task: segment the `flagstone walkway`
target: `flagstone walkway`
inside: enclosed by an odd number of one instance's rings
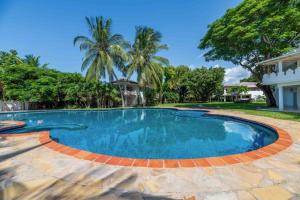
[[[34,134],[15,137],[0,137],[0,199],[129,199],[164,199],[235,200],[239,199],[246,200],[256,199],[261,200],[280,200],[289,199],[293,200],[300,199],[300,123],[257,116],[248,115],[236,112],[217,110],[213,110],[212,113],[236,116],[252,120],[256,120],[275,125],[287,131],[292,136],[293,144],[286,149],[274,155],[253,161],[216,167],[194,167],[190,168],[158,169],[139,167],[127,167],[103,164],[66,155],[53,150],[40,143],[38,134]]]

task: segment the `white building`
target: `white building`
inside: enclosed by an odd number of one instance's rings
[[[256,100],[260,97],[264,97],[264,95],[263,91],[259,88],[257,87],[257,83],[255,82],[241,82],[237,84],[224,84],[224,91],[223,98],[224,96],[224,101],[233,101],[234,99],[234,94],[232,94],[228,93],[228,91],[231,87],[242,86],[246,86],[248,89],[247,93],[242,93],[241,96],[240,94],[241,98],[246,98],[254,100]]]
[[[121,87],[124,98],[124,106],[131,106],[144,105],[145,103],[145,101],[143,93],[140,89],[140,88],[137,82],[125,79],[119,79],[121,80],[113,81],[112,84],[119,86],[117,87]]]
[[[273,94],[276,100],[279,110],[283,111],[284,110],[289,110],[300,111],[300,47],[299,49],[284,55],[274,58],[257,63],[265,68],[265,73],[263,77],[263,84],[273,86]]]

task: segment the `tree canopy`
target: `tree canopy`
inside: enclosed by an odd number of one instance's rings
[[[201,40],[199,46],[200,49],[208,49],[204,55],[207,60],[222,60],[229,61],[235,64],[240,65],[250,71],[260,82],[264,73],[263,68],[256,65],[257,62],[277,56],[289,51],[297,46],[300,42],[300,9],[298,0],[284,0],[280,1],[268,0],[245,0],[236,7],[227,11],[224,16],[209,25],[207,33]],[[268,98],[270,105],[274,105],[275,101],[269,87],[262,86],[262,88]]]
[[[170,66],[165,68],[165,78],[163,86],[163,90],[164,100],[168,102],[175,102],[198,101],[206,101],[215,96],[221,95],[223,92],[223,87],[222,83],[224,79],[224,75],[225,73],[224,68],[208,68],[204,67],[192,69],[186,66],[180,66],[176,67]]]
[[[0,92],[2,100],[6,100],[27,101],[36,104],[37,107],[47,108],[72,106],[75,107],[105,107],[110,105],[109,102],[116,105],[119,101],[119,93],[112,85],[100,83],[99,81],[87,81],[81,74],[75,73],[63,73],[56,70],[45,67],[40,67],[21,61],[25,59],[20,58],[15,50],[8,52],[0,52]]]
[[[160,87],[162,82],[163,72],[162,65],[166,65],[169,63],[168,59],[157,55],[158,52],[168,48],[166,44],[161,44],[161,40],[162,36],[161,33],[149,27],[138,26],[136,29],[136,33],[134,43],[131,48],[129,52],[129,56],[130,62],[127,67],[127,76],[130,77],[135,71],[137,75],[137,80],[140,86],[145,87],[155,88]]]

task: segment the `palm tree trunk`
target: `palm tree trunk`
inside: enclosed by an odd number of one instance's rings
[[[121,95],[122,105],[122,107],[125,107],[125,104],[124,95],[122,91],[122,89],[120,85],[117,86],[119,86],[119,90]]]
[[[122,93],[122,89],[120,85],[118,85],[121,97],[122,105],[122,107],[126,107],[125,106],[124,94]],[[115,78],[117,82],[118,80],[118,79],[115,73],[113,72],[112,76],[113,75]]]

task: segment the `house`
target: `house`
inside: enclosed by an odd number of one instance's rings
[[[118,79],[120,80],[113,81],[112,84],[122,88],[121,89],[122,93],[124,97],[124,106],[131,106],[144,105],[145,103],[145,101],[143,93],[140,88],[137,82],[125,79]]]
[[[260,98],[263,97],[264,97],[263,91],[259,88],[257,87],[257,83],[255,82],[241,82],[238,84],[224,84],[224,88],[223,99],[225,101],[233,101],[235,100],[236,94],[229,93],[230,88],[235,87],[242,86],[246,86],[248,90],[246,93],[239,94],[240,98],[255,100],[255,101]]]
[[[272,86],[273,90],[273,94],[276,100],[279,110],[283,111],[284,110],[296,111],[300,111],[300,47],[292,52],[285,54],[284,55],[267,60],[257,63],[257,65],[264,67],[264,71],[266,72],[263,77],[263,84]]]

